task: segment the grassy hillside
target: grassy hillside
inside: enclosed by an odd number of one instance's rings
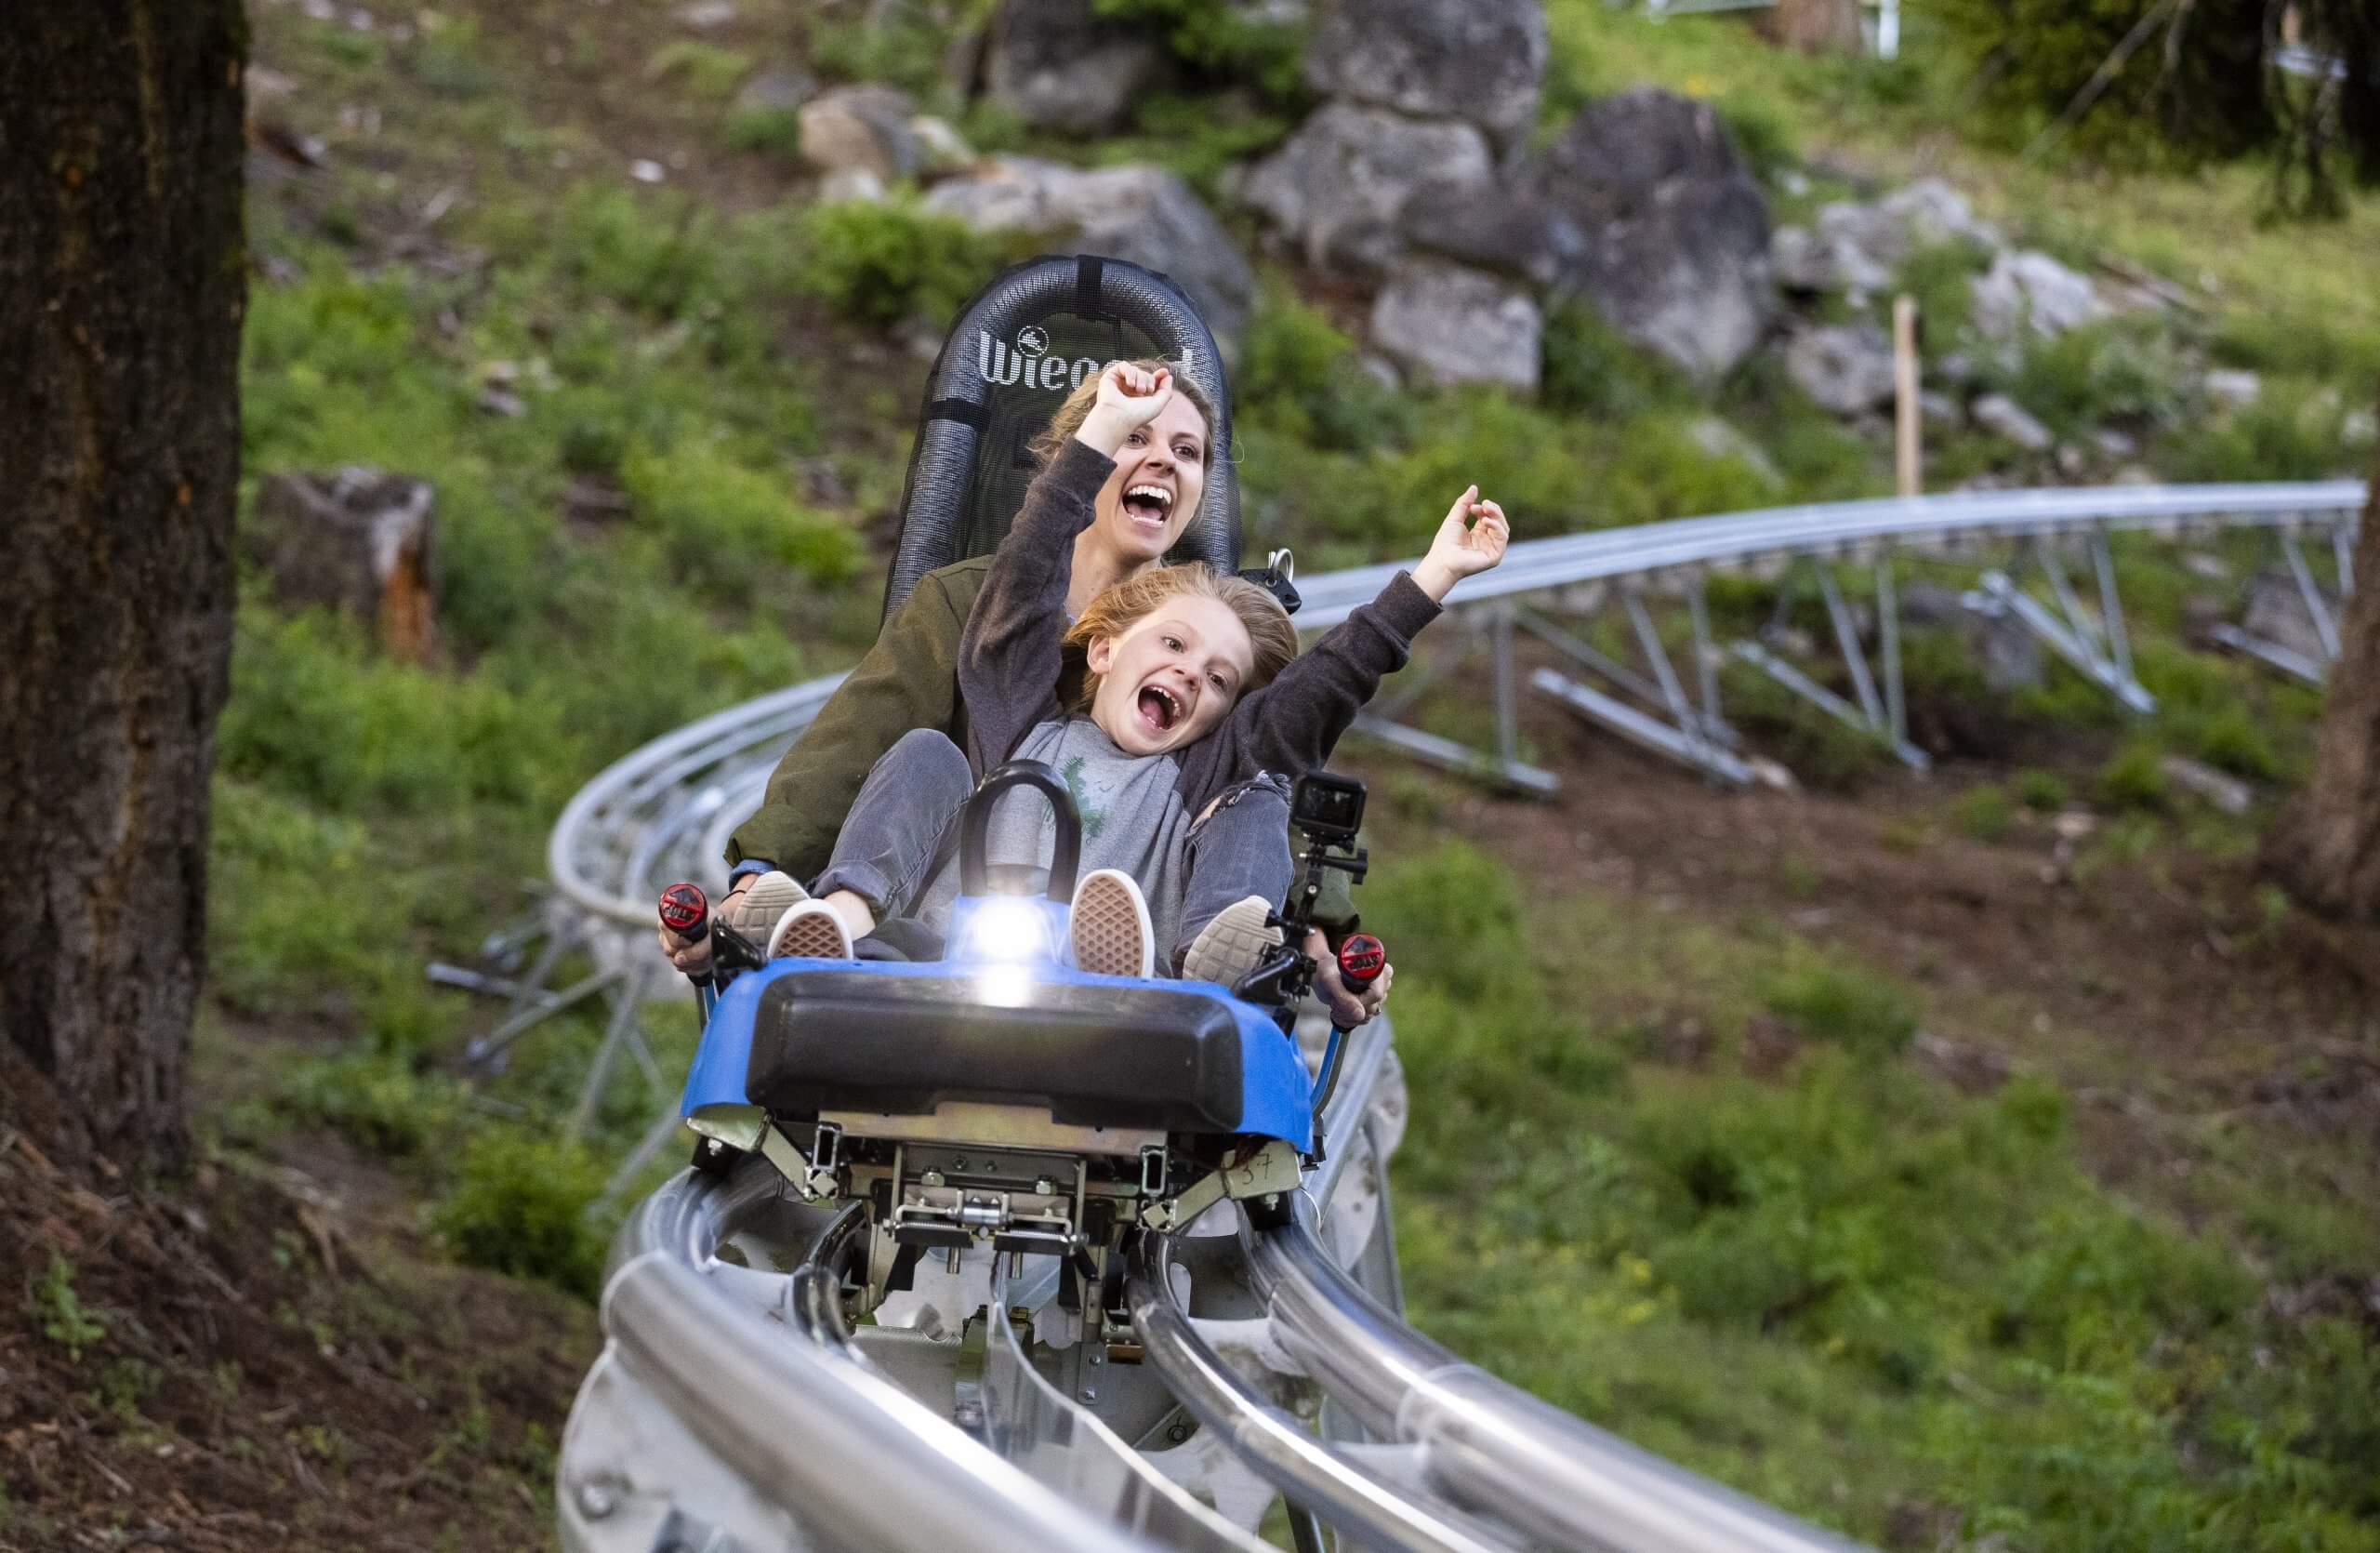
[[[1749,701],[1756,726],[1859,798],[1725,800],[1531,714],[1528,738],[1573,775],[1558,806],[1507,805],[1376,763],[1383,870],[1370,905],[1398,949],[1398,1022],[1419,1104],[1400,1171],[1408,1271],[1421,1321],[1459,1349],[1656,1448],[1894,1548],[2380,1547],[2371,1218],[2372,993],[2251,875],[2254,824],[2208,816],[2162,789],[2153,756],[2177,749],[2280,788],[2302,760],[2312,698],[2172,645],[2190,582],[2164,551],[2123,555],[2147,610],[2143,668],[2171,710],[2129,730],[2074,680],[2003,707],[1990,754],[1911,794],[1826,728]],[[866,641],[929,341],[979,281],[1017,252],[914,209],[807,205],[785,121],[732,106],[741,84],[776,65],[911,85],[984,146],[1167,160],[1198,181],[1294,125],[1295,86],[1147,104],[1134,131],[1104,145],[1051,145],[935,94],[938,29],[766,0],[697,36],[660,0],[456,4],[368,27],[263,0],[253,7],[260,116],[322,140],[320,168],[258,153],[245,408],[248,477],[371,461],[436,485],[443,657],[424,669],[386,661],[351,624],[281,611],[247,578],[216,792],[214,981],[200,1037],[207,1132],[233,1155],[337,1161],[382,1183],[423,1245],[588,1293],[608,1227],[578,1210],[664,1098],[624,1078],[584,1148],[558,1137],[600,1025],[590,1013],[544,1025],[497,1079],[465,1078],[457,1053],[491,1010],[421,979],[525,906],[554,813],[583,779],[641,741],[720,706],[851,662]],[[2077,263],[2112,253],[2197,289],[2205,313],[2175,325],[2221,360],[2267,372],[2260,406],[2214,424],[2168,417],[2171,363],[2115,326],[2040,350],[2021,369],[2062,430],[2113,416],[2144,429],[2143,460],[2181,478],[2265,478],[2348,468],[2340,418],[2380,378],[2380,206],[2327,228],[2260,229],[2254,172],[2116,182],[1966,147],[1947,135],[1960,83],[1927,71],[1922,15],[1902,67],[1784,58],[1719,19],[1653,24],[1591,0],[1557,0],[1548,125],[1590,95],[1648,80],[1717,100],[1792,213],[1860,182],[1943,172],[2014,229]],[[1352,364],[1357,307],[1326,278],[1274,264],[1235,378],[1254,543],[1295,543],[1308,570],[1408,552],[1466,479],[1490,486],[1526,536],[1889,488],[1888,450],[1836,425],[1762,365],[1704,397],[1577,312],[1553,320],[1545,401],[1388,391]],[[2099,829],[2054,890],[2047,813],[2089,808]],[[1945,706],[1983,696],[1958,664],[1915,646],[1917,694]],[[2013,449],[1974,437],[1935,450],[1944,475],[2020,467]],[[1696,423],[1715,412],[1755,441],[1770,467],[1706,452]],[[690,1054],[685,1011],[655,1006],[645,1026],[666,1069]],[[1907,902],[1957,886],[1979,902],[1910,930]],[[1459,684],[1422,715],[1458,732],[1469,713]],[[1750,616],[1770,601],[1750,584],[1716,603]]]

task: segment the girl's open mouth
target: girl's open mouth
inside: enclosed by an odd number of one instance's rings
[[[1137,711],[1144,725],[1153,732],[1160,734],[1170,732],[1182,719],[1184,710],[1171,693],[1155,685],[1142,687],[1137,699]]]

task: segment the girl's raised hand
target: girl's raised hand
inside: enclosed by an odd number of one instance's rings
[[[1502,558],[1509,540],[1509,524],[1501,507],[1493,501],[1479,499],[1475,484],[1456,499],[1440,526],[1425,557],[1413,572],[1417,584],[1435,600],[1443,601],[1457,580],[1497,566]]]

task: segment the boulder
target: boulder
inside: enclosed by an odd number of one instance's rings
[[[2246,606],[2240,623],[2243,630],[2318,664],[2326,660],[2326,654],[2321,635],[2292,572],[2273,568],[2258,574],[2250,584]],[[2325,603],[2337,619],[2338,600],[2325,597]]]
[[[991,28],[982,66],[990,99],[1033,126],[1073,134],[1101,134],[1117,127],[1129,115],[1135,98],[1157,78],[1166,60],[1158,33],[1152,26],[1099,14],[1092,0],[1005,0]]]
[[[1958,632],[1988,687],[2003,692],[2037,687],[2044,682],[2045,668],[2041,643],[2024,624],[1988,597],[1926,582],[1903,582],[1896,591],[1901,622],[1905,628],[1947,628]]]
[[[267,476],[259,486],[253,513],[239,536],[248,559],[267,579],[271,599],[284,607],[324,606],[371,621],[384,651],[413,661],[429,660],[437,647],[432,601],[434,489],[425,481],[351,465],[330,474],[284,473]]]
[[[1787,343],[1784,359],[1788,376],[1818,405],[1839,416],[1851,417],[1892,403],[1896,392],[1894,354],[1890,339],[1873,324],[1809,326],[1795,333]]]
[[[1975,217],[1963,195],[1939,179],[1923,179],[1873,202],[1834,202],[1821,208],[1812,227],[1780,227],[1772,246],[1779,283],[1792,290],[1810,293],[1841,291],[1858,299],[1881,291],[1890,285],[1895,272],[1915,251],[1963,238],[1995,252],[2003,243],[1997,229]]]
[[[1417,378],[1441,384],[1488,381],[1533,392],[1539,381],[1543,319],[1536,302],[1525,290],[1488,273],[1429,259],[1417,259],[1398,268],[1374,301],[1369,332],[1372,344]]]
[[[1403,237],[1411,246],[1527,280],[1541,289],[1554,286],[1565,273],[1580,268],[1588,257],[1587,237],[1573,216],[1529,190],[1492,181],[1423,186],[1405,204],[1400,224]]]
[[[1758,345],[1775,312],[1768,209],[1759,186],[1708,104],[1646,86],[1599,101],[1583,110],[1517,181],[1524,190],[1569,218],[1584,236],[1584,255],[1564,270],[1559,285],[1585,296],[1616,329],[1708,380],[1729,371]]]
[[[1255,290],[1254,273],[1216,218],[1176,174],[1154,166],[1132,164],[1087,170],[1027,157],[996,156],[978,163],[972,174],[938,182],[923,198],[925,208],[953,215],[980,230],[1021,229],[1050,234],[1064,251],[1097,253],[1164,272],[1184,289],[1222,343],[1232,347],[1245,325]]]
[[[1687,426],[1686,432],[1705,455],[1714,459],[1734,459],[1749,468],[1765,485],[1781,488],[1786,483],[1784,476],[1761,445],[1722,417],[1708,414],[1699,417]]]
[[[1970,406],[1970,416],[1977,426],[2028,451],[2042,452],[2051,447],[2053,437],[2047,428],[2009,396],[1998,392],[1977,397]]]
[[[1535,119],[1548,56],[1548,39],[1542,0],[1325,0],[1317,7],[1303,58],[1304,78],[1321,95],[1421,117],[1466,120],[1508,142],[1526,133]]]
[[[949,175],[964,169],[975,161],[975,153],[957,129],[945,120],[933,115],[920,114],[910,119],[910,127],[918,141],[922,155],[921,177],[928,179]]]
[[[2254,790],[2247,783],[2194,760],[2169,754],[2160,758],[2159,768],[2171,785],[2200,797],[2223,813],[2236,816],[2246,814],[2254,803]]]
[[[2247,369],[2218,368],[2206,371],[2201,385],[2210,399],[2223,408],[2235,411],[2254,405],[2261,395],[2262,382],[2258,373]]]
[[[1972,282],[1972,324],[1982,337],[1999,343],[2014,343],[2025,329],[2044,339],[2111,315],[2088,278],[2042,252],[2022,250],[2001,253],[1988,272]]]
[[[925,153],[910,125],[916,110],[906,94],[887,86],[870,85],[834,88],[805,104],[799,111],[800,147],[803,161],[826,177],[847,172],[866,173],[883,183],[916,176],[925,162]]]
[[[1493,187],[1494,163],[1488,141],[1476,127],[1460,123],[1421,123],[1373,109],[1335,102],[1312,114],[1282,148],[1253,168],[1239,187],[1239,198],[1299,247],[1309,264],[1318,268],[1334,261],[1374,273],[1385,272],[1402,256],[1405,213],[1421,192],[1440,201]]]
[[[804,71],[776,67],[761,73],[744,85],[731,103],[730,116],[749,113],[795,113],[818,95],[818,82]]]

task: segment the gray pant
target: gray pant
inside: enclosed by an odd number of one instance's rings
[[[904,736],[876,763],[846,818],[826,870],[810,887],[817,896],[846,889],[864,899],[881,921],[929,915],[938,923],[956,874],[944,849],[976,781],[965,754],[939,730],[917,729]],[[1190,944],[1219,910],[1250,895],[1277,907],[1289,893],[1294,870],[1289,844],[1289,816],[1288,784],[1266,775],[1226,792],[1190,831],[1186,893],[1178,938],[1161,966],[1175,975]]]

